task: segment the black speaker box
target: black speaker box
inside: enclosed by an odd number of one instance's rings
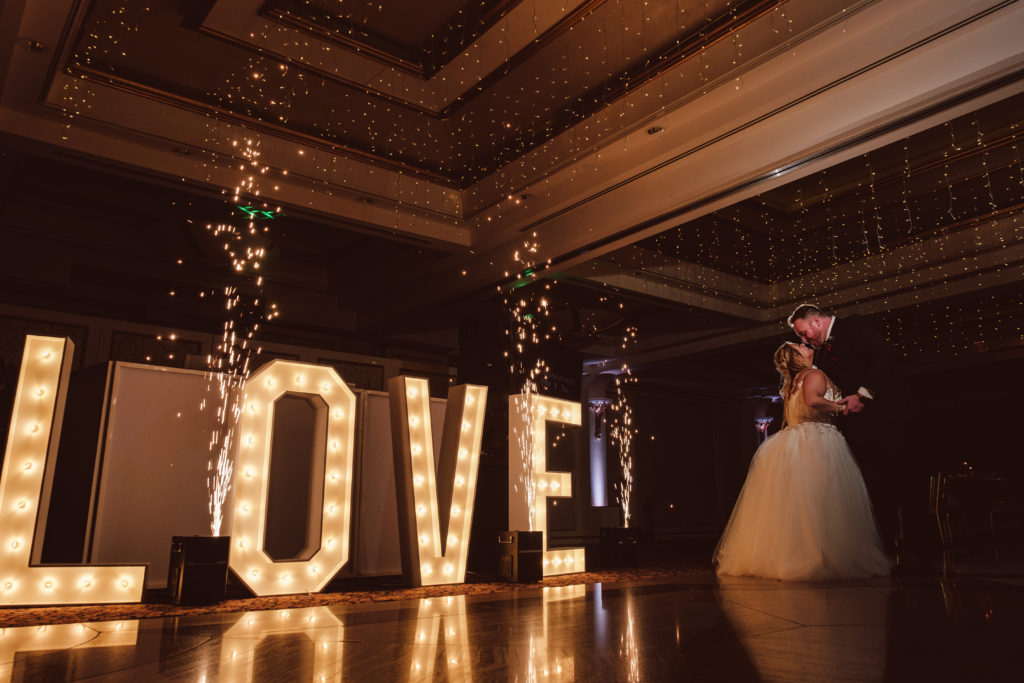
[[[521,531],[511,530],[500,533],[498,538],[499,556],[499,574],[507,580],[514,582],[537,582],[543,578],[543,534],[539,531]]]
[[[230,543],[230,537],[174,536],[172,539],[168,580],[168,588],[172,601],[181,604],[208,604],[223,601],[226,586]]]

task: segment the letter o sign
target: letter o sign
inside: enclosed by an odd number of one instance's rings
[[[284,360],[274,360],[264,365],[248,379],[243,387],[242,413],[239,419],[235,476],[230,567],[257,596],[320,591],[348,560],[354,452],[356,397],[333,368]],[[326,405],[326,433],[315,435],[314,444],[323,460],[323,503],[319,549],[306,561],[276,561],[264,551],[275,403],[286,394],[321,397]]]

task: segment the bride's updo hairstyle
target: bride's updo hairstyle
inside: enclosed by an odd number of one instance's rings
[[[799,372],[807,367],[806,361],[797,351],[795,342],[784,342],[776,351],[774,355],[774,364],[782,379],[780,394],[784,400],[788,400],[794,378]]]

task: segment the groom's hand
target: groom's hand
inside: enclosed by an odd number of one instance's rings
[[[848,414],[859,413],[864,409],[864,403],[858,394],[853,394],[843,398],[840,402],[844,407],[844,415]]]

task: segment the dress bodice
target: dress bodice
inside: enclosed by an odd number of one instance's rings
[[[792,427],[805,423],[819,423],[830,424],[834,423],[834,418],[826,413],[816,410],[807,405],[803,398],[802,385],[807,373],[802,373],[795,381],[784,407],[786,424]],[[826,374],[825,379],[827,387],[824,397],[831,401],[839,401],[843,396],[838,388]]]

